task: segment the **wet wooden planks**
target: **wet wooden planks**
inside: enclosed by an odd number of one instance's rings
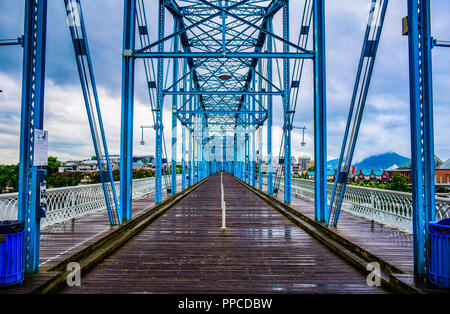
[[[70,256],[85,248],[113,230],[109,222],[108,214],[106,210],[90,214],[65,222],[57,224],[41,230],[40,268],[49,268],[64,260]],[[143,213],[154,205],[154,193],[142,197],[141,199],[133,200],[133,218],[137,217]],[[163,191],[163,198],[166,197],[165,191]]]
[[[394,228],[360,217],[351,214],[347,212],[341,211],[337,228],[331,228],[333,231],[364,249],[407,273],[413,273],[413,243],[412,235]],[[293,193],[291,205],[289,206],[308,217],[314,219],[315,214],[314,203],[315,202],[296,197]],[[277,199],[283,202],[284,196],[280,192]]]
[[[381,289],[368,286],[364,275],[326,249],[321,244],[274,210],[252,193],[246,189],[225,173],[223,177],[227,212],[227,232],[221,232],[220,187],[220,175],[215,175],[175,206],[165,215],[148,227],[115,253],[107,258],[88,273],[82,274],[81,287],[66,288],[62,293],[276,293],[384,293]]]

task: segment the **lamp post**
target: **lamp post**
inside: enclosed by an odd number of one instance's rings
[[[141,138],[140,145],[145,145],[144,136],[144,128],[154,128],[154,126],[144,126],[142,125],[140,126],[141,130]]]

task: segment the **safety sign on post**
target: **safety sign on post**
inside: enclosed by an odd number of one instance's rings
[[[34,152],[33,165],[36,166],[47,166],[48,158],[48,131],[44,130],[36,129],[34,131]]]

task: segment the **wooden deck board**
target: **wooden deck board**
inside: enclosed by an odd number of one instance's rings
[[[113,230],[110,225],[106,210],[90,214],[45,228],[41,232],[40,267],[48,268],[55,265],[59,262],[85,248]],[[132,208],[133,212],[133,218],[137,217],[154,205],[154,193],[145,196],[140,199],[134,200]],[[166,196],[165,191],[163,191],[163,200]]]
[[[116,252],[97,265],[94,269],[82,275],[80,287],[65,288],[62,293],[277,293],[385,293],[382,289],[368,286],[364,275],[335,255],[301,229],[297,227],[253,194],[227,175],[223,176],[227,209],[227,232],[221,232],[220,187],[220,175],[215,175],[204,184],[177,204],[166,214],[144,230]]]
[[[407,273],[413,274],[413,240],[412,235],[389,226],[385,225],[360,217],[353,215],[348,212],[341,211],[337,228],[330,228],[336,233],[352,242],[376,256],[395,266],[399,269]],[[293,193],[291,207],[307,217],[314,219],[315,214],[314,209],[314,201],[304,199],[297,197]],[[283,202],[284,196],[280,192],[277,199]]]

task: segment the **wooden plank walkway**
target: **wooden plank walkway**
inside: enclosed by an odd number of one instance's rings
[[[167,213],[90,271],[81,275],[81,287],[67,287],[62,293],[386,293],[380,288],[369,287],[366,283],[366,276],[332,253],[316,240],[292,223],[234,180],[231,176],[224,174],[223,178],[227,211],[227,232],[221,232],[220,185],[220,174],[216,174],[176,205]]]
[[[385,225],[354,215],[348,212],[342,211],[341,212],[337,228],[329,228],[334,232],[350,241],[376,256],[395,266],[406,273],[413,274],[413,235]],[[291,207],[300,213],[314,220],[315,213],[314,210],[314,201],[312,201],[297,197],[292,193],[292,202]],[[281,191],[276,198],[283,202],[284,198],[283,191]],[[266,186],[264,191],[267,192]]]

